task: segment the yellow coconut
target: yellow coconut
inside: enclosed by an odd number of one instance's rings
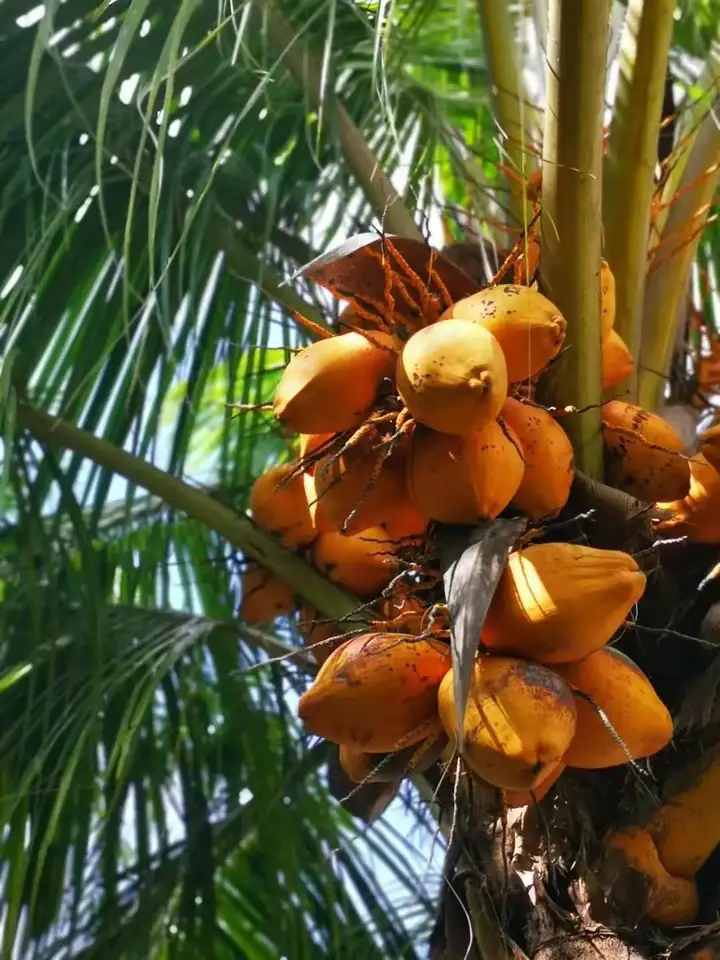
[[[559,765],[574,735],[576,711],[573,696],[567,684],[552,670],[531,661],[500,657],[480,657],[475,664],[463,723],[464,741],[462,755],[471,770],[493,785],[507,790],[533,790]],[[457,740],[458,724],[452,672],[448,672],[441,684],[438,695],[438,707],[442,724],[451,741]]]
[[[626,344],[615,330],[611,330],[608,336],[603,340],[601,357],[602,367],[602,388],[611,389],[626,379],[632,374],[634,363],[632,355]]]
[[[526,790],[522,791],[508,790],[503,792],[503,803],[509,808],[518,808],[538,803],[548,794],[566,769],[566,764],[561,762],[554,768],[530,791]]]
[[[291,587],[264,568],[253,566],[243,573],[241,580],[242,596],[239,614],[244,623],[252,624],[269,623],[277,617],[290,614],[295,608],[294,594]]]
[[[702,454],[694,454],[689,463],[691,473],[690,490],[685,498],[672,502],[660,502],[655,505],[659,519],[655,526],[656,532],[663,536],[677,537],[686,536],[691,541],[711,543],[720,543],[720,475]]]
[[[396,376],[398,393],[414,419],[419,423],[443,433],[465,435],[481,429],[494,420],[503,404],[507,393],[507,371],[504,355],[496,339],[482,327],[460,320],[454,320],[425,327],[410,337],[398,358]]]
[[[716,470],[720,469],[720,425],[717,425],[704,431],[699,438],[699,451],[705,458]]]
[[[519,487],[524,473],[524,463],[521,444],[511,429],[503,423],[494,420],[482,430],[465,437],[452,436],[421,428],[414,431],[408,462],[408,488],[411,500],[423,514],[435,520],[447,523],[471,523],[481,518],[494,518],[507,506]]]
[[[652,756],[669,743],[673,733],[672,718],[644,673],[634,662],[617,650],[606,646],[578,663],[556,665],[555,669],[572,688],[589,697],[591,701],[577,697],[577,731],[563,760],[570,766],[594,769],[626,764],[629,760]]]
[[[362,597],[373,597],[386,586],[397,573],[398,567],[395,546],[389,539],[385,530],[379,527],[369,529],[351,537],[335,532],[320,534],[313,547],[313,557],[315,565],[332,580]]]
[[[607,261],[603,260],[601,262],[600,280],[601,294],[601,327],[603,340],[609,337],[614,325],[616,310],[616,287],[614,275]]]
[[[604,404],[602,414],[607,479],[612,485],[645,502],[672,501],[684,497],[690,489],[690,469],[687,458],[683,456],[684,444],[672,426],[660,417],[632,404],[617,400]]]
[[[262,528],[276,535],[287,548],[309,544],[315,537],[316,531],[307,503],[303,472],[296,460],[270,468],[255,481],[250,494],[250,506],[254,520]]]
[[[316,465],[315,482],[321,511],[336,528],[347,534],[359,533],[366,529],[383,524],[393,515],[399,505],[404,504],[408,499],[405,476],[406,472],[405,456],[395,453],[389,457],[381,444],[382,438],[376,433],[370,433],[366,441],[352,448],[342,458],[331,454]]]
[[[449,646],[438,641],[421,640],[398,634],[372,633],[353,638],[334,651],[322,666],[315,681],[300,699],[298,713],[309,731],[332,741],[357,747],[368,752],[382,752],[398,750],[440,732],[440,723],[437,713],[437,690],[451,663]]]
[[[648,830],[635,825],[613,830],[605,839],[605,847],[621,851],[628,865],[642,875],[645,880],[645,902],[641,905],[643,914],[652,922],[668,926],[685,926],[696,922],[699,906],[698,892],[695,881],[672,875],[662,863],[658,850]],[[633,902],[632,907],[637,908],[639,904]]]
[[[567,503],[574,475],[572,445],[566,433],[547,411],[535,405],[508,398],[500,415],[516,434],[522,448],[525,462],[525,470],[521,484],[512,499],[512,504],[533,520],[555,515]]]
[[[384,333],[372,332],[365,336],[355,331],[315,342],[295,355],[286,368],[277,387],[273,407],[276,418],[288,429],[305,434],[316,434],[342,432],[355,428],[364,420],[376,398],[382,379],[391,376],[396,362],[396,344],[394,338]]]
[[[567,324],[557,307],[533,288],[514,284],[503,284],[488,288],[457,302],[444,313],[440,319],[457,318],[471,321],[484,327],[497,339],[505,356],[509,383],[520,382],[537,375],[560,353],[565,337]]]
[[[601,550],[581,545],[560,542],[532,545],[512,553],[501,577],[481,632],[481,640],[490,650],[523,656],[548,664],[580,661],[603,646],[623,624],[629,612],[644,592],[646,579],[631,556],[619,551]]]

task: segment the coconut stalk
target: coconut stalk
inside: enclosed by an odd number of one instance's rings
[[[568,323],[565,352],[548,380],[548,391],[555,404],[585,409],[582,414],[568,416],[562,421],[574,445],[577,466],[594,479],[602,479],[601,388],[601,301],[600,297],[602,138],[609,0],[551,0],[549,6],[543,170],[543,199],[541,221],[542,247],[541,289],[560,309]]]
[[[144,460],[101,439],[86,431],[23,402],[17,404],[17,424],[26,429],[41,443],[54,444],[90,460],[94,463],[119,475],[157,496],[170,506],[205,525],[284,581],[329,619],[338,619],[352,615],[364,619],[363,612],[355,614],[361,603],[340,589],[261,529],[246,516],[237,513],[214,498],[148,463]]]
[[[642,302],[647,265],[647,251],[660,119],[662,114],[667,60],[672,34],[675,0],[630,0],[627,12],[620,49],[620,71],[610,135],[603,172],[603,219],[605,254],[616,280],[616,307],[615,328],[635,357],[639,357],[641,336]],[[636,395],[637,370],[635,366],[632,377],[614,389],[615,395],[624,388]]]
[[[517,176],[507,176],[510,211],[518,224],[525,225],[529,218],[529,209],[525,195],[524,182],[534,167],[533,156],[527,150],[528,132],[534,125],[518,57],[514,14],[509,4],[495,0],[477,0],[486,57],[492,81],[493,107],[497,122],[506,139],[503,144],[508,163]]]
[[[649,409],[657,409],[661,406],[670,369],[682,301],[687,292],[691,270],[701,236],[713,203],[720,176],[720,128],[715,111],[720,107],[720,97],[717,97],[714,109],[706,114],[697,133],[648,273],[645,294],[641,351],[639,357],[639,404]]]
[[[308,49],[297,32],[287,23],[278,9],[267,0],[253,0],[255,7],[262,13],[269,38],[292,77],[304,92],[312,108],[323,114],[336,129],[345,162],[355,177],[372,209],[388,233],[423,240],[423,235],[403,201],[382,169],[376,156],[338,98],[324,81],[323,69]]]

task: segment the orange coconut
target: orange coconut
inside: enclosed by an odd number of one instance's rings
[[[604,645],[624,622],[629,612],[644,592],[646,579],[631,556],[620,551],[602,550],[571,543],[548,543],[532,545],[512,553],[501,577],[481,632],[481,640],[490,650],[522,656],[550,664],[581,660]]]
[[[607,261],[602,260],[600,274],[601,302],[601,324],[602,338],[605,339],[609,337],[614,325],[616,310],[616,287],[614,275]]]
[[[698,890],[694,880],[670,874],[662,862],[658,849],[649,831],[645,828],[634,825],[613,830],[604,839],[605,848],[621,851],[628,866],[642,875],[644,883],[637,886],[638,892],[645,898],[643,903],[632,902],[632,907],[636,910],[641,907],[643,915],[653,922],[667,926],[684,926],[696,923],[699,906]],[[717,956],[714,950],[710,956]]]
[[[396,360],[396,347],[394,339],[389,335],[378,332],[368,333],[366,337],[355,331],[318,341],[303,349],[293,357],[283,373],[275,394],[273,409],[276,418],[289,430],[307,434],[335,433],[355,428],[364,420],[376,398],[382,379],[392,375]]]
[[[463,722],[464,741],[461,754],[471,770],[493,785],[507,790],[533,790],[559,765],[574,735],[576,712],[573,696],[567,684],[552,670],[531,661],[502,657],[481,657],[476,660]],[[452,671],[441,682],[438,697],[438,708],[443,726],[451,741],[458,739],[458,721]]]
[[[441,321],[452,317],[471,321],[487,329],[499,343],[506,358],[508,379],[511,383],[523,381],[540,373],[561,350],[565,337],[567,324],[557,307],[533,288],[514,284],[501,284],[481,291],[455,303],[440,317]]]
[[[324,509],[324,502],[320,497],[318,489],[316,471],[311,473],[307,472],[303,474],[303,484],[305,496],[311,520],[314,530],[318,533],[337,532],[337,526],[327,515]]]
[[[397,559],[394,554],[394,544],[388,540],[386,531],[380,527],[368,529],[357,535],[349,536],[334,532],[320,534],[313,547],[314,565],[332,580],[362,597],[375,595],[385,587],[397,573]]]
[[[615,330],[611,330],[608,336],[603,340],[601,349],[602,375],[602,388],[611,389],[626,379],[632,374],[634,363],[632,355],[626,344]]]
[[[366,752],[356,747],[346,744],[340,745],[339,752],[340,763],[350,779],[355,783],[370,782],[390,782],[398,780],[410,774],[423,772],[439,759],[447,743],[447,736],[442,732],[418,744],[414,744],[396,752],[382,754]]]
[[[691,769],[684,770],[682,780],[665,796],[663,804],[655,810],[647,826],[655,842],[662,863],[671,874],[678,877],[691,878],[700,870],[720,843],[720,819],[718,815],[718,797],[720,793],[720,760],[717,745],[709,746],[703,751],[703,755]]]
[[[660,417],[632,404],[617,400],[603,405],[602,416],[607,479],[611,484],[645,502],[670,501],[684,497],[690,489],[690,469],[687,459],[683,457],[683,442],[673,428]]]
[[[301,434],[298,436],[299,446],[299,454],[298,459],[302,462],[304,471],[308,473],[314,473],[317,460],[325,453],[326,453],[334,434],[330,433],[322,434]]]
[[[400,545],[417,542],[426,531],[429,523],[429,518],[419,510],[409,498],[406,485],[407,498],[403,500],[396,502],[391,515],[387,517],[382,524],[383,528],[387,531],[389,538]]]
[[[259,624],[271,622],[277,617],[290,614],[295,608],[294,598],[292,588],[283,581],[272,575],[270,571],[258,566],[251,566],[243,574],[241,580],[242,596],[239,616],[247,624]]]
[[[398,358],[396,376],[398,393],[412,416],[417,422],[443,433],[465,435],[481,429],[495,419],[507,395],[507,371],[504,355],[496,339],[481,327],[458,319],[425,327],[410,337]]]
[[[316,530],[308,507],[302,471],[297,462],[293,461],[270,468],[255,481],[250,494],[250,506],[254,520],[260,527],[277,536],[285,547],[293,547],[308,544],[315,538]]]
[[[397,506],[407,501],[405,458],[399,453],[388,457],[378,433],[371,433],[365,442],[358,444],[341,457],[331,455],[322,459],[317,465],[315,473],[315,484],[322,512],[337,529],[348,534],[354,534],[383,523],[391,517]]]
[[[717,425],[704,431],[699,438],[699,451],[705,458],[716,470],[720,469],[720,425]]]
[[[516,434],[524,455],[525,469],[522,481],[512,500],[512,504],[533,520],[554,515],[567,503],[574,474],[572,445],[566,433],[547,411],[535,405],[508,398],[500,415]]]
[[[304,644],[308,649],[312,657],[320,667],[333,651],[348,639],[346,626],[341,626],[336,623],[317,622],[319,618],[319,612],[309,604],[305,604],[300,608],[299,621],[299,630]]]
[[[503,803],[509,808],[518,808],[538,803],[547,795],[558,780],[566,768],[566,764],[561,762],[547,774],[543,780],[536,785],[532,791],[522,791],[508,790],[503,792]]]
[[[689,493],[684,498],[673,502],[660,502],[656,504],[659,520],[654,527],[659,535],[674,537],[686,536],[690,541],[713,543],[720,543],[720,474],[702,454],[695,454],[689,462],[691,477]]]
[[[494,518],[506,507],[520,486],[525,471],[521,445],[511,429],[505,424],[494,420],[482,430],[465,437],[452,436],[421,428],[414,431],[408,462],[408,488],[411,500],[422,513],[437,521],[462,524],[471,523],[480,518]]]
[[[670,743],[673,732],[672,718],[644,673],[634,662],[617,650],[606,646],[578,663],[556,665],[555,669],[572,688],[590,697],[592,702],[577,696],[577,723],[575,735],[563,760],[570,766],[593,769],[625,764],[628,760],[649,757]],[[612,726],[614,733],[597,710],[598,706]]]
[[[300,699],[298,713],[310,732],[341,744],[358,747],[368,752],[394,751],[423,740],[441,729],[437,711],[437,690],[451,663],[449,647],[438,641],[419,640],[399,634],[372,633],[353,638],[334,651],[321,668],[315,681]]]

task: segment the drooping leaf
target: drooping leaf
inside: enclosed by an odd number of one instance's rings
[[[474,527],[440,526],[437,532],[437,541],[443,575],[444,586],[451,624],[451,649],[453,669],[454,693],[458,726],[458,744],[462,746],[463,722],[474,662],[480,639],[480,632],[500,577],[505,567],[509,551],[528,523],[522,518],[498,518]]]

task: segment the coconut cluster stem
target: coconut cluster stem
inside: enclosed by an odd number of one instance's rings
[[[54,444],[87,458],[96,464],[122,476],[160,498],[170,506],[207,526],[291,586],[300,595],[326,617],[336,619],[353,614],[361,603],[337,587],[293,553],[285,549],[271,536],[262,530],[246,516],[238,514],[214,498],[148,463],[144,460],[105,441],[84,430],[21,401],[17,407],[17,422],[42,443]]]
[[[566,421],[573,444],[578,467],[595,479],[602,479],[602,436],[599,404],[601,400],[601,317],[600,283],[601,238],[602,131],[609,9],[609,0],[550,0],[547,51],[547,102],[544,137],[541,289],[560,309],[568,323],[565,352],[549,380],[548,389],[556,405],[591,409]]]

